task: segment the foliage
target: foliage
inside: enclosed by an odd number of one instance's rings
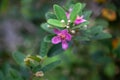
[[[15,2],[7,0],[2,0],[0,4],[0,15],[1,19],[0,26],[2,25],[3,27],[0,28],[0,32],[5,31],[9,33],[10,38],[5,38],[6,41],[12,38],[13,42],[15,37],[11,37],[10,35],[15,34],[15,36],[18,36],[18,40],[24,40],[23,44],[18,47],[11,47],[12,51],[7,51],[7,50],[0,51],[0,80],[50,80],[106,80],[119,80],[120,69],[119,60],[120,57],[119,52],[120,54],[119,47],[120,49],[119,41],[120,43],[119,34],[119,29],[115,28],[116,25],[119,25],[119,11],[117,11],[116,4],[111,1],[106,4],[107,0],[94,0],[96,4],[103,5],[107,5],[99,11],[100,15],[96,17],[94,11],[88,10],[87,8],[89,4],[80,2],[77,0],[68,0],[70,1],[59,0],[55,3],[51,1],[43,0],[27,0],[15,1]],[[14,44],[22,44],[19,41]],[[51,11],[50,9],[53,5],[53,9]],[[20,28],[24,26],[28,26],[29,27]],[[12,43],[10,44],[6,43],[9,47]],[[16,25],[12,27],[8,27],[13,25],[16,24]],[[15,20],[9,21],[11,18]],[[4,26],[8,26],[4,30]],[[9,32],[13,29],[14,32]],[[4,35],[0,34],[0,38],[2,36]],[[59,6],[58,3],[62,3]],[[63,4],[64,2],[64,6],[62,6]],[[9,30],[7,31],[7,29],[11,29]],[[1,40],[0,43],[5,44],[1,42]],[[0,48],[2,50],[1,45]],[[111,33],[113,36],[112,38]]]

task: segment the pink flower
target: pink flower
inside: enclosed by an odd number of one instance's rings
[[[76,20],[73,22],[77,25],[80,24],[86,21],[87,20],[83,19],[83,16],[77,16]]]
[[[68,12],[66,12],[66,16],[68,20],[70,17],[70,13]]]
[[[63,30],[54,29],[54,33],[58,35],[52,38],[52,43],[55,44],[62,43],[62,47],[65,51],[68,47],[68,43],[67,42],[71,40],[72,37],[71,34],[68,33],[68,30],[65,29]]]
[[[86,21],[87,20],[83,19],[83,16],[77,16],[75,22],[74,20],[74,24],[76,24],[77,25],[82,23]],[[67,19],[70,19],[70,14],[72,10],[71,7],[68,12],[66,12]]]
[[[71,7],[68,11],[67,13],[66,11],[66,15],[67,19],[70,19],[70,13],[72,12],[72,8]]]

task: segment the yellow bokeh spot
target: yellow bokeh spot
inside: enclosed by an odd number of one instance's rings
[[[103,8],[102,11],[102,16],[108,20],[111,21],[115,21],[116,19],[116,12],[114,10],[106,9],[108,8]]]

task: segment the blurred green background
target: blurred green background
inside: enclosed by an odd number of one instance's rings
[[[46,32],[40,27],[41,23],[46,22],[45,13],[52,10],[53,3],[54,4],[58,4],[62,6],[71,2],[75,3],[76,2],[83,2],[87,4],[85,8],[92,11],[92,13],[90,21],[90,25],[94,25],[94,23],[96,23],[102,25],[106,25],[106,31],[113,35],[111,39],[100,40],[96,40],[88,42],[81,42],[77,44],[73,44],[75,45],[74,50],[70,48],[62,54],[59,56],[47,59],[44,64],[49,63],[49,61],[53,61],[57,58],[61,58],[63,60],[61,64],[59,66],[52,70],[46,73],[44,77],[44,80],[120,80],[120,27],[120,4],[119,0],[0,0],[0,80],[34,80],[31,75],[31,73],[29,69],[25,67],[19,66],[14,60],[12,56],[12,52],[16,51],[20,51],[26,55],[31,54],[38,54],[40,49],[40,45],[41,41],[46,34],[49,34]],[[37,78],[38,80],[42,80],[41,78]]]

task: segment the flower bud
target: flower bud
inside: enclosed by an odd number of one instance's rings
[[[51,26],[49,25],[46,26],[49,28],[51,28]]]
[[[24,60],[24,61],[27,66],[31,66],[38,65],[43,61],[43,58],[41,56],[37,55],[27,55],[25,59]]]
[[[36,55],[37,58],[42,59],[42,57],[38,55]]]
[[[32,61],[33,62],[34,61],[30,58],[26,57],[24,60],[25,63],[28,67]]]
[[[38,77],[43,77],[44,75],[43,71],[39,71],[35,73],[35,76]]]
[[[70,26],[66,26],[66,28],[70,28]]]
[[[72,22],[70,21],[72,20],[68,20],[68,23]]]
[[[62,20],[60,21],[63,23],[66,21]]]
[[[71,30],[71,33],[75,34],[75,30]]]

